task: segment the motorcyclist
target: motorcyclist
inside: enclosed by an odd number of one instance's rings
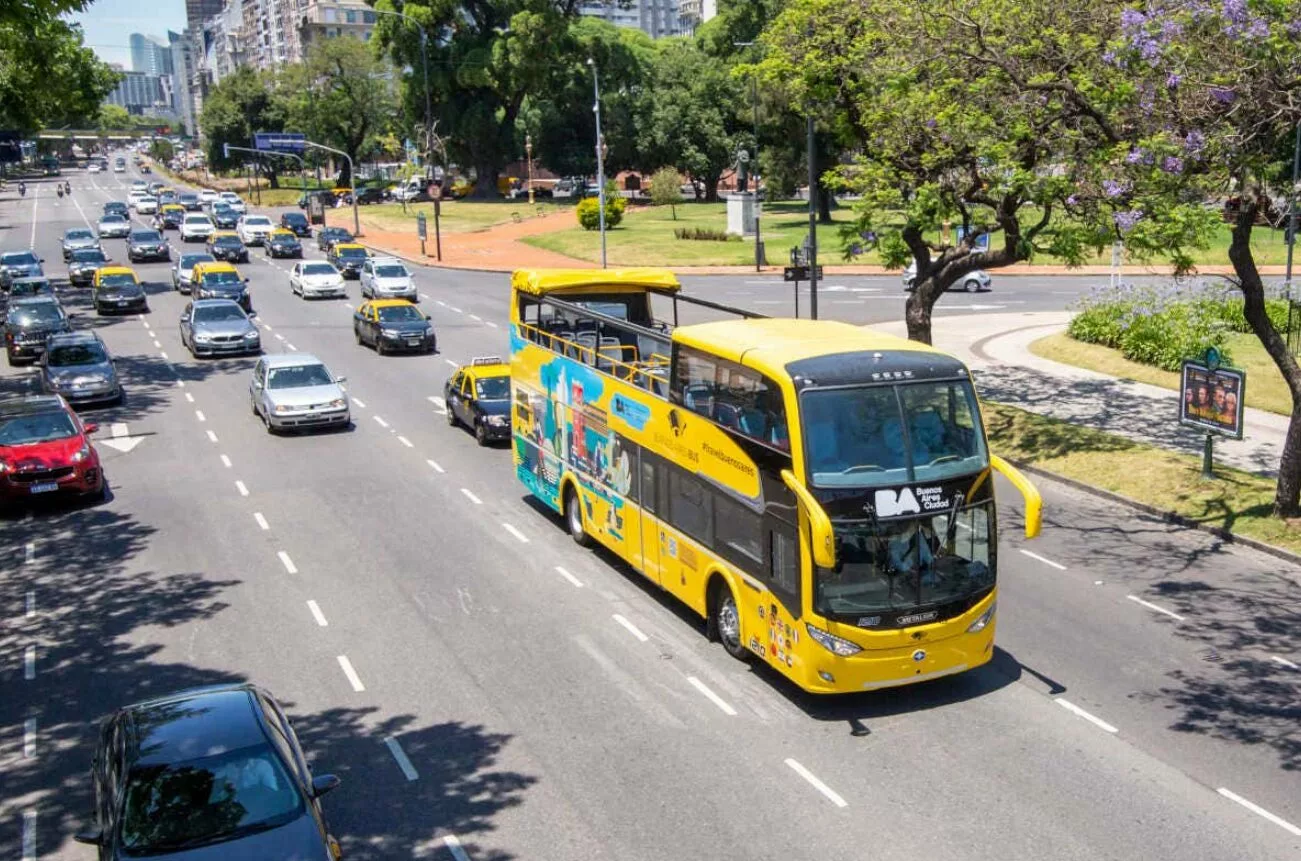
[[[26,187],[24,182],[20,181],[19,185],[19,189],[20,197],[25,196]]]
[[[64,194],[63,187],[60,185],[56,187],[56,191],[58,198],[62,198]]]
[[[70,183],[65,181],[64,186],[65,194],[70,196],[72,191]]]

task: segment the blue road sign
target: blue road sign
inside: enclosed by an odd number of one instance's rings
[[[306,135],[301,133],[255,133],[254,140],[254,148],[261,151],[284,152],[298,154],[304,153],[306,146]]]

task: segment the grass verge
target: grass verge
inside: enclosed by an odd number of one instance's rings
[[[1093,429],[1085,428],[1001,404],[987,403],[982,406],[991,449],[1002,456],[1179,515],[1190,520],[1301,554],[1301,523],[1281,520],[1271,515],[1275,481],[1224,466],[1216,467],[1217,480],[1201,479],[1201,456],[1179,454]]]
[[[450,200],[441,202],[439,224],[442,233],[464,233],[484,230],[494,226],[573,209],[571,205],[539,202],[530,208],[526,200],[478,201]],[[434,229],[433,202],[406,205],[405,213],[400,203],[389,203],[364,206],[361,211],[363,225],[376,230],[415,234],[418,213],[424,212],[431,239]]]
[[[1039,339],[1030,345],[1031,352],[1043,358],[1125,379],[1146,383],[1177,391],[1179,386],[1179,374],[1128,360],[1116,349],[1078,341],[1063,333]],[[1247,371],[1246,402],[1248,406],[1284,415],[1291,415],[1291,397],[1283,377],[1256,337],[1250,334],[1234,333],[1227,336],[1226,345],[1232,357],[1234,366]]]

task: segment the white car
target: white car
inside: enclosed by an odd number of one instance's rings
[[[269,217],[255,214],[242,216],[237,223],[236,230],[243,242],[248,246],[261,245],[276,227]]]
[[[98,173],[102,170],[99,164],[95,162],[90,162],[87,167],[87,173]]]
[[[199,192],[199,197],[201,204],[207,205],[219,199],[219,196],[217,192],[211,189],[204,189]]]
[[[138,179],[133,181],[131,187],[132,191],[148,192],[148,184],[143,180]]]
[[[359,277],[362,297],[377,299],[406,299],[414,303],[418,302],[418,293],[411,275],[401,260],[393,257],[374,257],[366,260],[361,269]]]
[[[992,278],[983,270],[978,269],[966,274],[962,279],[950,285],[949,290],[957,290],[961,289],[972,293],[990,291]],[[911,292],[915,289],[916,267],[916,261],[909,263],[902,275],[903,284],[907,292]]]
[[[127,205],[134,209],[140,198],[149,196],[148,190],[143,189],[132,189],[128,194],[127,200],[128,204]]]
[[[331,297],[346,298],[347,294],[343,276],[334,266],[327,262],[319,261],[299,261],[292,269],[289,277],[291,292],[305,299]]]
[[[129,236],[131,229],[131,222],[123,215],[110,214],[102,217],[98,223],[96,231],[100,239],[111,238],[125,238]]]
[[[147,195],[136,198],[135,209],[137,213],[143,215],[156,213],[158,208],[158,202],[156,197]]]
[[[205,240],[214,233],[216,229],[215,225],[209,217],[201,213],[187,213],[184,218],[180,227],[180,236],[183,242],[198,240]]]
[[[219,193],[219,198],[237,212],[241,214],[246,213],[246,204],[238,195],[233,192],[226,191]]]

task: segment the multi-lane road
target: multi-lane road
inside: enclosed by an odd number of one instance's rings
[[[314,767],[345,779],[324,804],[347,857],[447,859],[1027,859],[1232,861],[1301,858],[1301,570],[1046,483],[1044,536],[1023,543],[1013,494],[1003,493],[998,656],[985,668],[925,686],[831,700],[812,699],[707,643],[701,625],[605,555],[579,549],[513,478],[507,449],[484,449],[445,423],[440,391],[453,364],[506,350],[507,277],[421,269],[416,280],[439,333],[439,355],[383,358],[353,343],[350,301],[306,302],[289,294],[286,261],[265,262],[257,249],[245,270],[267,351],[311,351],[348,380],[356,427],[324,435],[269,436],[248,409],[249,360],[192,361],[176,334],[185,297],[172,292],[165,264],[138,266],[151,294],[151,314],[97,319],[81,290],[60,288],[77,327],[97,330],[115,355],[129,394],[125,405],[93,412],[113,498],[97,507],[44,511],[0,523],[0,858],[90,858],[72,838],[92,809],[87,775],[98,719],[115,706],[179,688],[235,680],[257,681],[285,702]],[[59,278],[62,230],[94,222],[105,200],[126,198],[122,175],[74,176],[71,202],[40,181],[0,196],[0,249],[36,247]],[[835,316],[874,320],[895,279],[829,281]],[[765,285],[738,278],[688,284],[763,310]],[[0,391],[25,391],[34,372],[4,368]],[[1018,292],[990,294],[946,297],[953,305],[994,304]]]

